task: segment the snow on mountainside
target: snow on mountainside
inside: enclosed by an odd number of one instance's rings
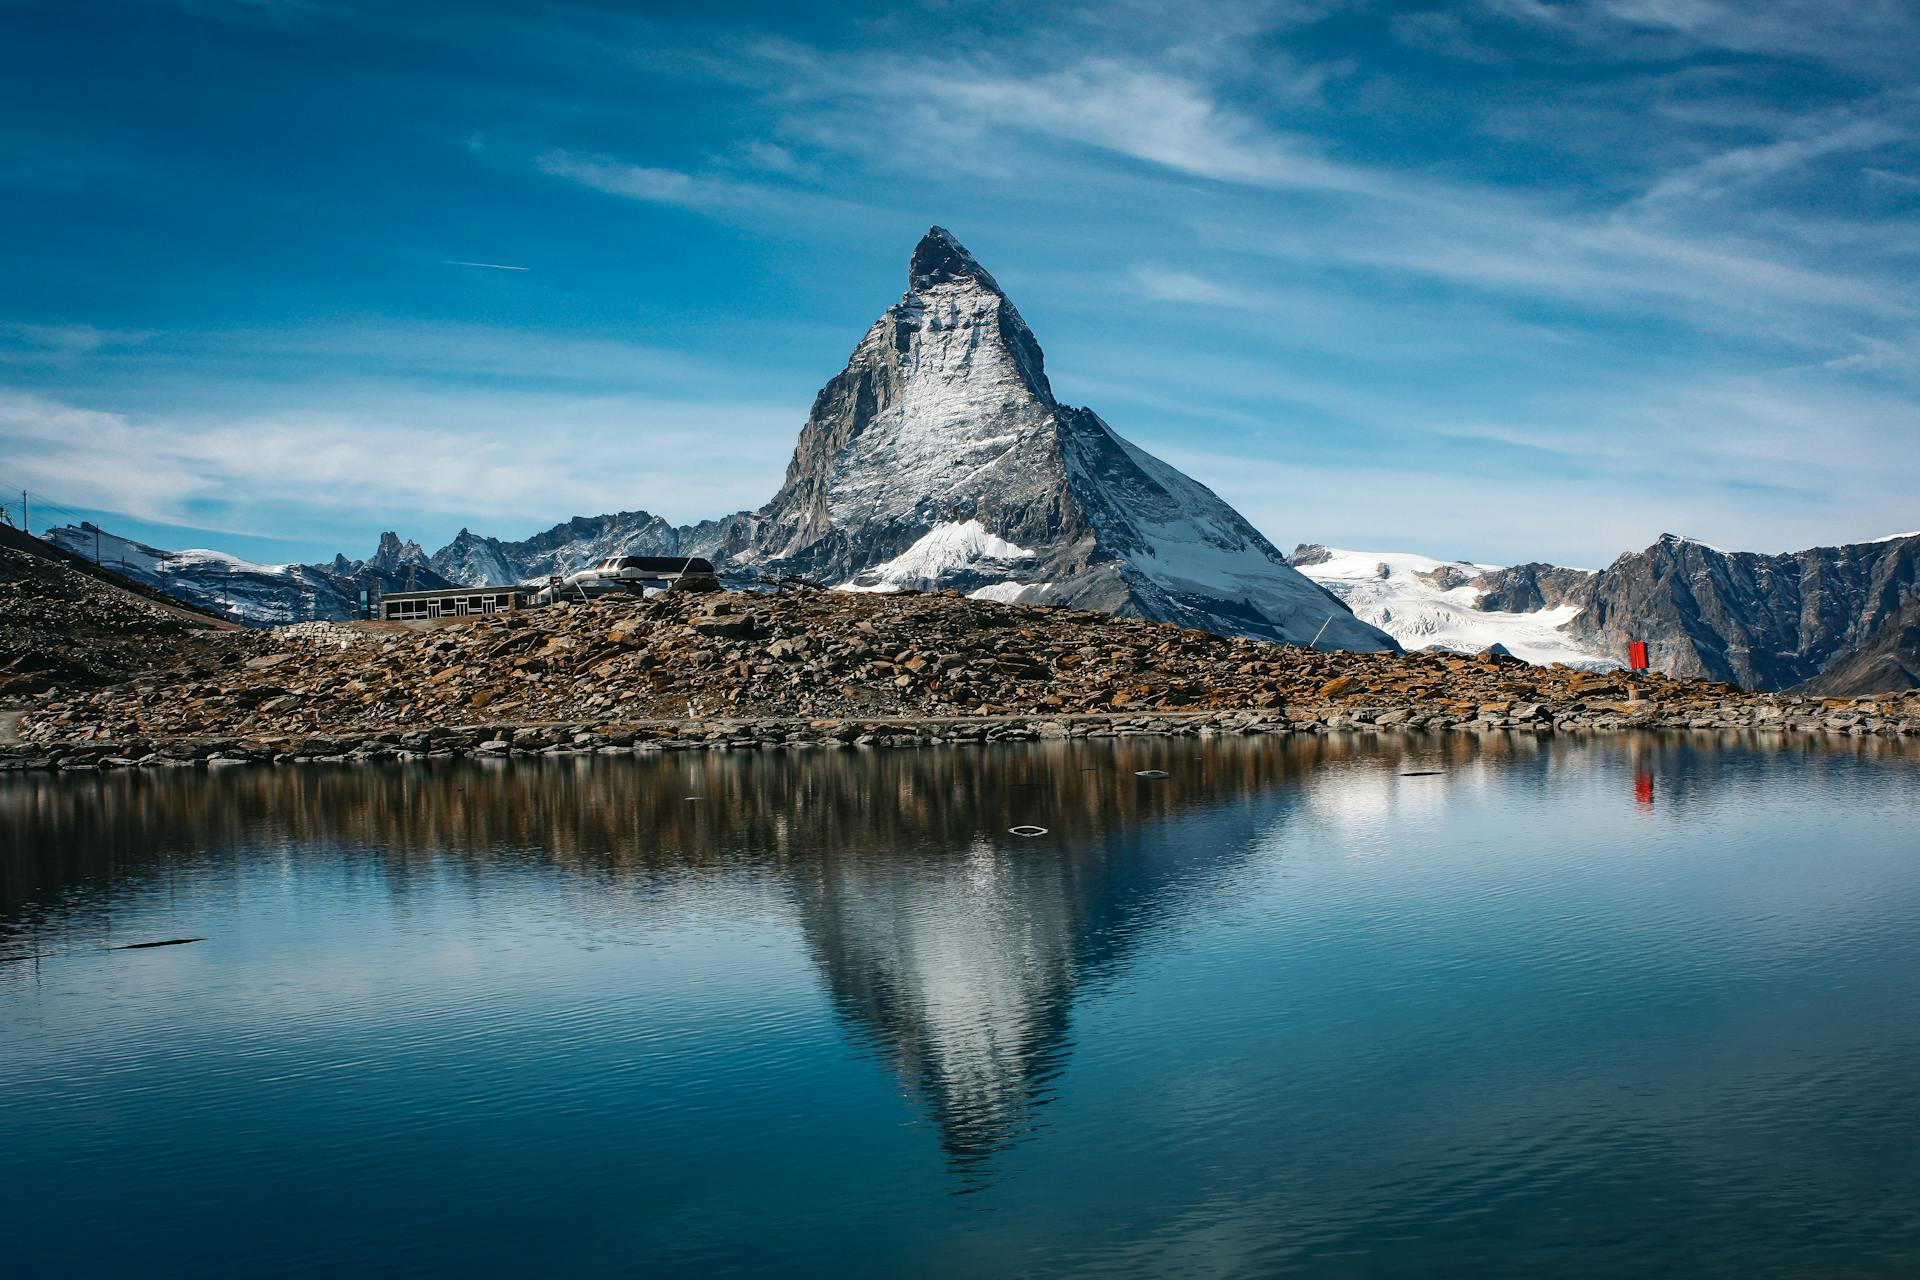
[[[898,556],[855,574],[841,589],[857,591],[893,591],[934,581],[951,586],[970,576],[986,583],[969,594],[997,591],[1017,594],[1027,586],[1008,580],[1007,575],[1017,572],[1022,563],[1034,561],[1034,553],[989,533],[978,520],[937,525]],[[980,598],[1003,599],[1003,593]]]
[[[385,534],[374,556],[363,562],[339,557],[325,565],[261,564],[209,549],[165,550],[105,532],[89,522],[49,530],[46,539],[63,549],[89,560],[97,556],[103,565],[196,606],[251,625],[267,625],[315,619],[339,619],[353,616],[363,590],[371,597],[413,585],[428,588],[450,585],[427,566],[427,556],[416,544]]]
[[[1357,650],[1392,649],[1396,643],[1294,569],[1270,542],[1206,487],[1119,437],[1096,413],[1054,400],[1039,344],[992,276],[946,231],[933,227],[912,252],[906,293],[872,325],[843,370],[821,390],[802,429],[781,490],[761,509],[680,528],[642,511],[576,518],[518,543],[462,532],[432,556],[388,533],[374,559],[315,566],[253,566],[243,575],[251,585],[250,620],[345,616],[350,588],[527,582],[620,553],[706,556],[734,580],[796,576],[857,590],[958,589],[981,598],[1101,609],[1226,633]],[[210,586],[188,561],[153,551],[155,585],[203,601]]]
[[[1408,650],[1432,648],[1465,653],[1479,652],[1497,643],[1522,660],[1542,665],[1555,662],[1598,670],[1622,665],[1582,644],[1563,629],[1581,612],[1577,603],[1520,612],[1482,610],[1482,580],[1501,571],[1503,566],[1441,561],[1413,554],[1345,550],[1315,546],[1298,547],[1292,561],[1300,571],[1344,600],[1361,618],[1395,636]]]
[[[1121,438],[1096,413],[1055,401],[1034,335],[991,275],[947,232],[935,227],[918,243],[909,265],[907,293],[869,328],[845,367],[817,396],[779,493],[753,517],[749,540],[729,557],[731,566],[775,575],[792,574],[856,588],[957,589],[994,598],[1102,609],[1228,633],[1359,650],[1391,648],[1394,642],[1295,571],[1263,536],[1210,490]]]

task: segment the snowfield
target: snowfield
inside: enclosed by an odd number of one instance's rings
[[[900,555],[866,569],[837,589],[853,591],[896,591],[903,588],[936,589],[949,585],[958,575],[1003,576],[1020,562],[1035,559],[1035,553],[989,532],[979,520],[937,524]]]
[[[1409,650],[1432,648],[1474,654],[1496,643],[1527,662],[1544,665],[1556,662],[1597,670],[1617,668],[1620,662],[1585,649],[1562,629],[1580,611],[1573,605],[1527,613],[1485,612],[1475,607],[1481,593],[1474,580],[1503,566],[1439,560],[1410,553],[1358,551],[1327,548],[1330,560],[1296,567],[1304,574],[1343,600],[1360,618],[1392,634]]]

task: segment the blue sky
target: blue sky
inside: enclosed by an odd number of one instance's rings
[[[906,255],[929,223],[947,225],[996,273],[1044,344],[1055,391],[1216,488],[1285,549],[1300,539],[1484,560],[1601,564],[1669,529],[1728,546],[1780,550],[1920,528],[1920,9],[1904,0],[1473,0],[1443,5],[1352,3],[737,5],[304,0],[0,3],[0,485],[26,485],[133,534],[276,560],[367,553],[386,527],[434,547],[461,527],[519,537],[573,515],[639,507],[684,521],[757,505],[774,492],[813,394],[904,284]]]

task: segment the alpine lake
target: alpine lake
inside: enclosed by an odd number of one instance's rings
[[[244,1276],[1912,1276],[1920,1273],[1920,745],[1864,739],[1754,738],[1675,736],[1404,735],[1063,741],[1032,744],[0,776],[0,1275]]]

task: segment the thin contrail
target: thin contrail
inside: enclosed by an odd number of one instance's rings
[[[449,265],[511,271],[529,271],[530,267],[494,263],[450,260],[443,260],[443,265]]]

